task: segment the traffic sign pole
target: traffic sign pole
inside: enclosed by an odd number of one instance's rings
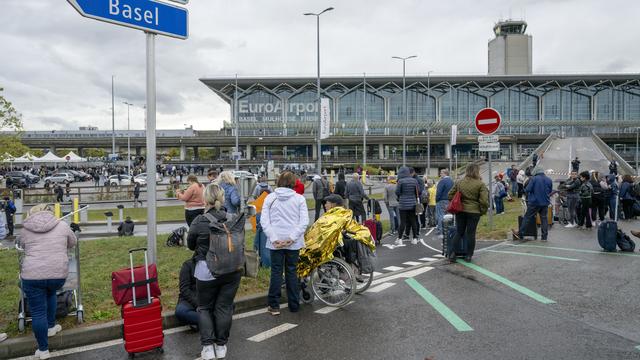
[[[499,112],[492,108],[483,108],[476,114],[475,121],[476,130],[486,136],[479,136],[479,142],[491,144],[498,142],[498,137],[493,135],[499,128],[501,123],[501,117]],[[489,217],[489,229],[493,231],[493,221],[494,199],[492,188],[493,181],[492,166],[492,155],[493,149],[487,147],[485,151],[488,153],[489,190],[489,205],[490,203],[488,219]],[[499,150],[499,142],[498,144],[498,152]]]
[[[493,229],[493,212],[494,206],[492,188],[492,152],[488,152],[488,160],[489,182],[489,203],[490,205],[488,218],[489,220],[489,230],[492,231]]]
[[[156,212],[156,130],[156,90],[155,67],[155,34],[151,33],[146,33],[146,103],[147,101],[146,136],[147,147],[146,151],[147,189],[147,247],[151,263],[157,263],[156,241],[157,235]]]

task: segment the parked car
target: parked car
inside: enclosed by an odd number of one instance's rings
[[[32,180],[32,176],[29,176],[26,172],[22,171],[13,171],[5,173],[5,179],[13,184],[11,186],[15,188],[25,188],[29,186],[29,184],[33,184]]]
[[[132,177],[128,175],[113,175],[108,178],[108,185],[111,186],[127,186],[132,185]],[[142,186],[146,185],[146,180],[144,179],[139,179],[133,178],[133,183],[138,183]],[[118,176],[120,176],[120,181],[118,181]]]
[[[242,174],[245,178],[253,178],[257,180],[257,175],[252,173],[248,171],[243,170],[239,170],[237,171],[233,171],[233,173],[236,178],[240,178]]]
[[[87,173],[81,170],[77,170],[77,171],[80,175],[82,177],[82,181],[88,181],[93,180],[93,177]]]
[[[134,178],[134,182],[136,182],[140,183],[141,186],[145,186],[147,183],[147,175],[146,173],[142,173],[140,174],[135,176]],[[160,174],[158,173],[156,173],[156,183],[160,183],[162,180],[162,178]]]
[[[74,177],[71,173],[63,172],[58,172],[44,178],[45,183],[61,183],[65,184],[70,183],[74,181]]]

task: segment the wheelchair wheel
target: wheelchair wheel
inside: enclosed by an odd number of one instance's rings
[[[354,275],[356,286],[356,294],[360,294],[366,291],[370,286],[373,280],[374,275],[373,272],[367,273],[362,273],[359,266],[355,266],[353,270],[354,270]]]
[[[314,295],[310,287],[309,286],[309,282],[307,277],[306,279],[304,279],[300,280],[300,300],[305,304],[309,304],[313,303],[314,299]]]
[[[354,295],[356,287],[355,278],[350,265],[343,260],[338,258],[334,258],[313,270],[310,277],[310,282],[313,293],[320,301],[329,306],[341,307],[349,303]]]

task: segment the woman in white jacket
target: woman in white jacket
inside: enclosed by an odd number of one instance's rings
[[[276,190],[266,197],[262,209],[260,223],[267,237],[266,248],[270,249],[271,261],[271,274],[268,298],[268,311],[273,315],[280,315],[279,302],[281,295],[281,287],[284,271],[287,291],[288,307],[291,312],[297,312],[299,308],[299,289],[296,269],[299,256],[299,250],[305,246],[304,235],[309,222],[307,205],[304,196],[297,194],[293,189],[296,182],[296,175],[286,170],[278,178]]]

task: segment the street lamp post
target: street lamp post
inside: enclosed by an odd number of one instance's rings
[[[428,178],[430,175],[430,167],[431,169],[430,158],[431,155],[430,150],[430,139],[431,121],[429,121],[427,125],[427,165],[426,174]],[[427,76],[427,90],[429,98],[431,97],[430,82],[430,74],[434,71],[428,71]],[[434,118],[437,111],[437,109],[435,109],[435,100],[434,102]]]
[[[640,131],[640,127],[637,127],[636,130],[636,146],[635,159],[636,175],[639,176],[640,176],[639,160],[639,141]]]
[[[319,21],[322,14],[335,9],[333,7],[329,7],[319,13],[305,13],[302,15],[309,16],[315,16],[317,20],[317,111],[318,117],[317,122],[317,135],[316,133],[317,141],[317,172],[320,173],[322,172],[321,139],[321,101],[320,76],[320,25]]]
[[[111,89],[112,101],[112,154],[115,154],[116,150],[115,139],[115,122],[114,93],[114,79],[115,75],[112,75]]]
[[[406,140],[408,121],[407,101],[406,96],[406,60],[418,57],[415,55],[411,55],[413,56],[403,57],[394,56],[391,58],[402,60],[403,66],[403,110],[405,117],[405,126],[402,139],[403,143],[402,155],[403,157],[403,166],[406,166]]]
[[[235,170],[238,171],[239,169],[239,159],[240,155],[239,144],[239,120],[237,112],[238,112],[238,77],[236,73],[235,77],[234,98],[234,110],[233,108],[235,127],[235,151],[234,155],[235,161]]]
[[[130,146],[130,108],[133,104],[130,103],[126,101],[122,102],[127,106],[127,157],[128,163],[127,161],[128,167],[128,175],[132,175],[131,171]]]

